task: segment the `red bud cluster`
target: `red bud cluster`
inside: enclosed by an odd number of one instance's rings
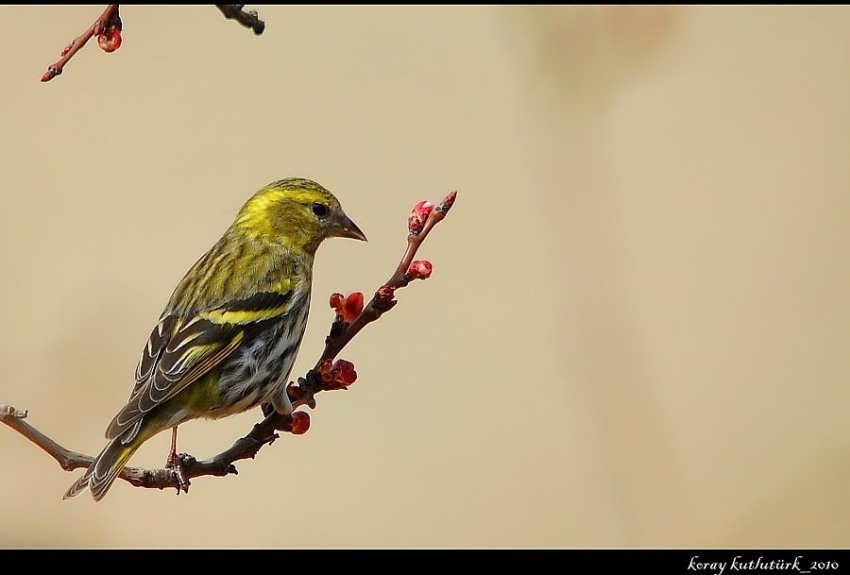
[[[347,323],[351,323],[359,316],[363,309],[364,303],[364,295],[360,292],[353,292],[345,296],[339,293],[333,293],[330,297],[330,305],[336,312],[337,318],[342,321]]]
[[[346,360],[339,359],[332,363],[329,358],[321,363],[318,370],[318,374],[322,381],[324,390],[346,389],[357,380],[357,374],[352,363]]]

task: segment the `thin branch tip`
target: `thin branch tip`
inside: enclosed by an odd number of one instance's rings
[[[446,196],[437,208],[437,211],[441,212],[445,216],[454,204],[457,196],[457,191],[452,191]]]

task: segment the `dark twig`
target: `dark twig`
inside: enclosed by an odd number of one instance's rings
[[[252,29],[255,35],[260,35],[264,32],[265,24],[262,20],[260,20],[256,11],[243,11],[244,5],[235,4],[233,5],[215,5],[227,19],[234,19],[244,27]]]
[[[346,366],[342,366],[342,376],[337,371],[337,365],[344,362],[349,370],[352,365],[339,359],[332,369],[330,364],[351,340],[367,325],[375,321],[396,305],[395,291],[406,286],[415,279],[426,279],[430,273],[430,263],[413,261],[419,248],[433,227],[443,220],[454,203],[456,193],[452,192],[435,208],[425,201],[417,205],[409,221],[410,232],[405,252],[390,279],[378,289],[372,299],[352,321],[347,321],[338,314],[326,339],[325,348],[317,364],[295,383],[290,383],[287,389],[294,408],[306,405],[315,407],[315,393],[344,388],[353,381],[351,372],[345,373]],[[247,435],[239,439],[228,449],[209,459],[198,461],[192,456],[180,454],[186,480],[202,476],[224,476],[238,473],[233,462],[255,457],[261,448],[272,443],[279,437],[277,431],[303,433],[309,425],[309,416],[303,412],[295,412],[290,415],[283,415],[264,405],[265,419],[255,425]],[[67,471],[88,467],[95,458],[66,449],[24,421],[28,413],[0,403],[0,422],[14,429],[49,454]],[[126,466],[118,476],[137,487],[164,489],[169,487],[182,488],[173,469],[162,468],[151,470]]]

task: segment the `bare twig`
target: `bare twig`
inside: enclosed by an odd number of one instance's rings
[[[395,291],[406,286],[415,279],[429,277],[430,263],[413,261],[419,248],[429,233],[447,214],[454,202],[456,194],[452,192],[436,208],[425,202],[420,202],[411,216],[407,247],[395,271],[387,282],[378,289],[371,300],[351,322],[338,314],[327,336],[324,351],[314,367],[295,383],[289,383],[287,390],[294,409],[304,405],[315,407],[315,393],[344,388],[354,380],[343,374],[337,378],[337,365],[344,362],[340,359],[331,369],[330,364],[351,340],[366,326],[394,307],[397,302],[394,297]],[[272,443],[279,437],[277,431],[303,433],[309,424],[309,416],[302,411],[283,416],[264,404],[265,419],[254,425],[249,433],[235,442],[230,448],[209,459],[198,461],[192,456],[180,454],[185,480],[203,476],[224,476],[238,473],[233,462],[255,457],[261,448]],[[49,454],[67,471],[88,467],[95,458],[66,449],[24,421],[28,413],[0,403],[0,421],[18,432]],[[173,469],[163,468],[149,470],[135,467],[125,467],[118,476],[137,487],[164,489],[169,486],[184,490],[189,486],[181,484]]]
[[[234,19],[246,28],[251,28],[256,35],[260,35],[264,32],[265,24],[262,20],[260,20],[256,11],[243,11],[244,5],[235,4],[233,5],[215,5],[227,19]]]
[[[27,416],[27,411],[20,411],[9,405],[0,404],[0,421],[16,430],[45,451],[55,459],[63,469],[69,471],[81,467],[87,467],[92,462],[93,458],[66,449],[24,421]]]

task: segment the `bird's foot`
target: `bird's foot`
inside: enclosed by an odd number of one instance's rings
[[[171,471],[177,483],[177,496],[182,492],[188,493],[190,485],[189,478],[186,469],[187,464],[194,461],[194,457],[185,453],[179,453],[171,452],[166,460],[165,468]]]

